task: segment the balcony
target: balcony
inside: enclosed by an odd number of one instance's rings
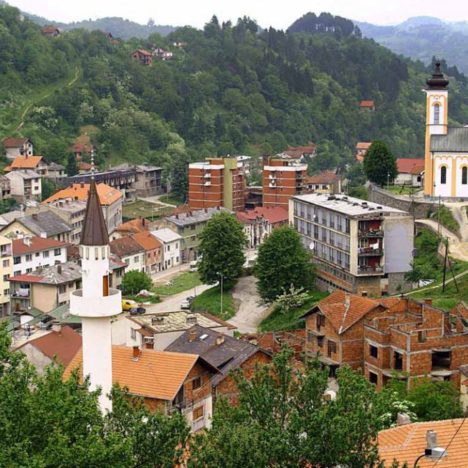
[[[28,288],[19,288],[19,289],[12,291],[10,296],[13,298],[18,299],[29,299],[30,295],[30,289]]]
[[[369,229],[371,230],[359,230],[358,235],[361,238],[381,238],[385,235],[384,234],[383,230],[378,229],[376,230]]]
[[[375,266],[363,265],[358,267],[358,274],[382,274],[383,272],[383,267],[381,266]]]
[[[121,291],[116,289],[110,288],[108,296],[100,297],[83,297],[83,290],[81,289],[74,291],[70,296],[70,314],[82,317],[89,317],[98,318],[111,317],[120,313],[121,311]]]
[[[358,255],[361,256],[379,256],[383,255],[383,251],[381,247],[376,248],[370,247],[366,247],[364,248],[359,248],[358,251]]]

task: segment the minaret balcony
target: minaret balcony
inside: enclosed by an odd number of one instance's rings
[[[111,317],[121,313],[122,309],[121,298],[121,290],[110,288],[108,296],[94,297],[83,296],[83,289],[75,290],[70,296],[70,314],[82,317],[98,318]]]

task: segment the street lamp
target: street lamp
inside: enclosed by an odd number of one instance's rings
[[[423,454],[422,454],[416,459],[414,463],[413,468],[417,468],[418,463],[422,458],[426,458],[430,460],[438,460],[446,456],[447,456],[447,449],[437,446],[437,433],[431,429],[426,432],[426,438],[427,446]]]

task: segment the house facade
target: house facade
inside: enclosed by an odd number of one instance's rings
[[[168,228],[164,228],[150,232],[162,245],[162,270],[166,270],[177,266],[181,264],[181,254],[182,238],[180,235]]]
[[[131,236],[126,237],[117,239],[110,242],[110,249],[111,253],[121,259],[126,265],[126,272],[134,270],[145,272],[145,249]]]
[[[31,200],[36,201],[40,201],[42,196],[42,187],[41,176],[33,170],[28,169],[24,170],[18,170],[7,173],[6,176],[10,182],[10,193],[12,197],[20,203],[24,203]]]
[[[163,256],[162,251],[163,245],[149,232],[143,232],[132,235],[133,239],[144,249],[145,255],[145,272],[149,275],[159,272],[161,269],[161,264]]]
[[[406,185],[412,187],[422,187],[423,183],[424,163],[424,159],[410,158],[399,158],[396,160],[398,173],[397,178],[393,181],[397,185]]]
[[[24,138],[6,137],[2,142],[5,149],[5,156],[9,159],[14,159],[19,156],[32,156],[34,153],[33,145],[32,141],[28,138]]]
[[[12,275],[13,269],[12,242],[10,239],[0,234],[0,260],[1,264],[0,277],[0,317],[6,316],[9,312],[10,306],[10,288],[9,279]]]

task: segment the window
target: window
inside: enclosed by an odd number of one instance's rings
[[[9,295],[9,291],[10,293],[9,289],[5,289],[4,291],[4,295],[6,296]]]
[[[58,288],[59,295],[60,294],[62,294],[66,292],[66,285],[60,285]]]
[[[135,256],[134,259],[134,263],[139,263],[139,256]]]
[[[418,342],[420,342],[421,343],[426,341],[426,330],[421,330],[419,331],[418,332]]]
[[[3,274],[3,281],[8,281],[10,275],[9,274],[5,274],[4,276]]]
[[[40,252],[36,252],[35,255],[35,257],[39,257],[40,256]]]
[[[31,273],[33,269],[31,268],[27,268],[26,270],[26,274]]]
[[[131,338],[132,340],[136,340],[136,329],[132,328],[131,329]]]
[[[337,352],[336,347],[336,343],[332,341],[328,341],[328,353],[327,353],[330,358],[332,354]]]
[[[440,169],[440,184],[446,184],[447,178],[447,168],[446,166],[442,166]]]
[[[461,183],[464,185],[467,185],[468,183],[468,167],[466,166],[462,167]]]
[[[378,375],[376,373],[369,371],[369,380],[371,384],[377,385],[378,381]]]
[[[192,390],[195,390],[201,387],[202,385],[202,381],[201,377],[197,377],[192,380]]]
[[[61,254],[61,250],[60,248],[56,248],[55,250],[54,248],[54,256],[60,256]]]
[[[370,345],[369,346],[369,353],[371,357],[377,358],[378,356],[378,348],[376,346]]]
[[[319,348],[323,347],[323,343],[324,337],[322,336],[318,336],[317,339],[317,344]]]
[[[435,104],[434,107],[434,123],[435,125],[439,125],[440,123],[440,106],[439,104]]]
[[[49,256],[49,251],[44,251],[43,254],[43,258],[48,258]]]
[[[9,267],[9,260],[3,260],[3,267]]]
[[[32,255],[30,254],[26,254],[26,261],[32,261]]]
[[[199,419],[203,418],[204,414],[204,408],[205,407],[201,406],[196,408],[193,410],[193,421],[199,420]]]
[[[19,256],[15,257],[14,258],[14,264],[16,265],[21,263],[21,257]]]
[[[19,271],[14,271],[13,275],[16,276],[22,275],[21,274],[21,270],[17,270]]]
[[[320,314],[317,314],[316,319],[316,324],[317,330],[320,330],[322,326],[326,325],[325,324],[325,316]]]

